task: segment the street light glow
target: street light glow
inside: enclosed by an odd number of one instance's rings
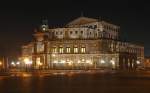
[[[13,62],[10,63],[13,65],[15,65],[15,63]]]
[[[2,62],[0,62],[0,67],[2,64]]]
[[[39,60],[37,63],[39,66],[43,65]]]
[[[54,57],[57,55],[53,54],[51,55]]]
[[[140,61],[137,60],[136,63],[139,64],[140,64]]]
[[[31,64],[32,64],[32,61],[29,60],[29,58],[25,58],[24,60],[25,64],[28,64],[26,65]]]
[[[109,61],[113,64],[111,65],[115,65],[115,64],[114,60]]]
[[[21,63],[19,62],[15,63],[18,65]]]

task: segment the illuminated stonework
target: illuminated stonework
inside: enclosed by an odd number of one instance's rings
[[[29,56],[32,60],[32,67],[36,69],[40,69],[38,68],[41,67],[45,69],[98,69],[102,68],[119,69],[134,69],[138,67],[138,66],[142,66],[142,64],[144,57],[144,47],[136,44],[134,44],[127,42],[123,42],[119,40],[120,27],[109,23],[104,21],[100,21],[96,19],[84,17],[80,17],[65,25],[64,27],[54,28],[48,28],[48,22],[44,23],[38,31],[35,31],[34,37],[35,37],[34,41],[29,44],[30,45],[23,46],[22,53],[22,57]],[[138,60],[138,65],[137,63]]]

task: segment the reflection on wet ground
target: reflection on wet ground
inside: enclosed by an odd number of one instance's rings
[[[21,76],[23,77],[17,76],[0,76],[0,93],[150,93],[150,73],[146,73],[142,72],[142,73],[131,72],[127,72],[125,73],[104,73],[84,74],[70,74],[70,75],[55,73],[54,75],[40,76]]]

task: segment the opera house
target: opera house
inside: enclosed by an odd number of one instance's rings
[[[53,28],[49,28],[47,20],[43,20],[43,22],[41,26],[35,30],[34,37],[34,38],[31,42],[26,45],[22,46],[22,57],[21,55],[22,66],[28,66],[34,69],[73,69],[77,70],[92,69],[99,69],[103,68],[114,69],[135,69],[143,65],[144,57],[144,46],[142,45],[135,44],[128,42],[126,42],[120,39],[120,27],[118,26],[102,20],[91,18],[81,16],[81,17],[75,19],[64,26],[62,27]]]

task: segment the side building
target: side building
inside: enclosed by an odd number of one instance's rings
[[[72,21],[63,27],[57,28],[49,28],[48,23],[45,19],[42,24],[40,28],[41,29],[36,30],[34,36],[34,40],[28,44],[22,47],[22,64],[27,63],[27,57],[30,64],[32,61],[31,68],[38,69],[42,68],[43,69],[99,69],[103,68],[116,69],[135,69],[139,67],[143,66],[144,58],[144,46],[127,42],[121,41],[119,37],[120,37],[120,27],[102,20],[100,21],[97,19],[90,18],[84,17],[80,17]]]

